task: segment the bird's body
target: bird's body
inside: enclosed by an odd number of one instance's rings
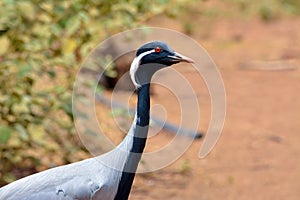
[[[137,89],[138,98],[137,109],[134,121],[128,133],[122,142],[113,150],[103,155],[67,165],[50,169],[21,179],[1,188],[0,189],[0,200],[91,200],[123,200],[128,198],[137,167],[145,146],[148,132],[150,103],[150,81],[153,74],[158,70],[167,66],[181,62],[193,62],[190,59],[174,52],[165,42],[152,42],[146,44],[139,49],[131,67],[131,77]],[[149,64],[153,66],[146,66]]]
[[[115,171],[109,167],[101,166],[96,159],[92,158],[83,161],[51,169],[29,176],[0,189],[0,200],[20,200],[61,199],[80,199],[84,200],[93,199],[113,199],[117,188],[113,186],[117,185],[121,172]]]
[[[132,182],[127,181],[121,186],[120,182],[124,174],[131,176],[133,181],[134,173],[129,173],[135,171],[134,167],[137,166],[139,159],[134,155],[130,157],[130,152],[135,148],[142,152],[144,145],[140,146],[138,142],[134,144],[134,138],[132,134],[137,127],[133,124],[130,131],[120,145],[113,150],[107,153],[97,157],[66,165],[54,168],[35,174],[29,176],[14,182],[0,189],[0,200],[30,200],[51,199],[68,200],[84,200],[95,199],[99,200],[122,199],[127,199],[126,195],[129,194]],[[125,169],[126,165],[131,157],[133,157],[132,166],[130,166]],[[121,166],[126,172],[117,169]],[[147,134],[147,129],[142,132]],[[118,187],[123,187],[118,190]],[[115,195],[119,192],[118,196]],[[145,136],[143,139],[146,140]]]

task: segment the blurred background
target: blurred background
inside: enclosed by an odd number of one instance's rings
[[[0,187],[21,177],[53,167],[84,159],[91,156],[81,143],[76,133],[72,119],[72,90],[74,79],[82,61],[98,43],[114,34],[131,28],[153,26],[173,29],[189,35],[205,48],[217,65],[223,78],[227,96],[227,116],[222,136],[210,155],[201,161],[197,156],[202,140],[196,140],[185,154],[173,164],[157,172],[138,175],[135,180],[130,199],[237,199],[241,200],[256,199],[289,199],[293,200],[300,199],[300,56],[300,0],[268,0],[264,1],[228,0],[223,1],[211,0],[169,0],[94,1],[76,0],[72,1],[10,0],[1,0],[0,5],[0,168]],[[210,119],[210,97],[201,79],[188,70],[183,70],[193,85],[203,84],[197,93],[201,111],[201,118],[199,130],[205,133]],[[126,72],[128,65],[116,64],[104,72],[105,76],[101,89],[108,95],[122,73]],[[114,122],[111,112],[106,106],[99,103],[97,107],[99,119],[105,119],[107,125],[103,131],[112,134],[122,131],[113,126]],[[162,88],[156,86],[152,102],[158,102],[171,107],[177,104],[163,97],[169,94]],[[159,146],[174,136],[163,129],[148,145]],[[178,115],[178,109],[168,110],[168,115]]]

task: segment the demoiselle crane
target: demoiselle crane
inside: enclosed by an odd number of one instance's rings
[[[150,99],[149,91],[151,78],[156,71],[180,62],[193,63],[191,59],[173,51],[165,42],[155,41],[146,44],[139,48],[131,65],[130,72],[131,78],[137,89],[138,101],[134,121],[128,133],[124,139],[116,148],[109,152],[94,158],[87,159],[82,161],[54,168],[38,173],[34,174],[11,183],[1,188],[0,189],[0,200],[53,200],[57,199],[64,200],[87,200],[91,199],[96,200],[124,200],[128,198],[135,175],[136,170],[145,146],[148,132],[149,119]]]

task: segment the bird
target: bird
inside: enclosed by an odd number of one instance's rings
[[[20,179],[0,188],[0,200],[76,200],[124,200],[128,199],[139,162],[146,143],[149,125],[150,113],[150,87],[151,77],[159,70],[180,62],[193,63],[193,60],[176,52],[164,41],[152,41],[143,45],[136,51],[136,55],[131,64],[130,71],[130,76],[136,88],[138,98],[135,116],[133,121],[131,127],[121,143],[112,150],[102,155],[77,162],[49,169]]]

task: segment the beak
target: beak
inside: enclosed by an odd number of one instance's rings
[[[180,54],[176,52],[174,52],[174,55],[167,56],[169,57],[173,59],[174,59],[174,61],[182,62],[193,63],[194,63],[194,59],[193,61],[192,59]]]

